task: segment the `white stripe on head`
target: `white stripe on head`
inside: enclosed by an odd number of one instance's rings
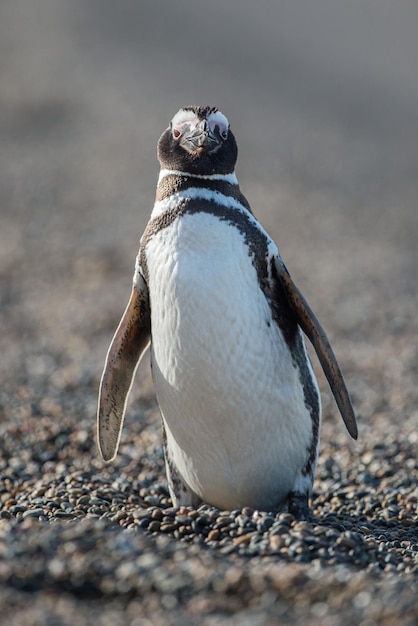
[[[217,125],[218,127],[220,135],[224,132],[228,133],[229,127],[229,122],[226,116],[219,111],[217,111],[209,114],[207,118],[208,123],[211,130],[214,131]]]
[[[180,109],[174,116],[171,121],[171,126],[174,128],[180,127],[184,124],[188,122],[197,122],[198,118],[196,114],[193,110],[188,110]]]
[[[203,118],[200,118],[198,113],[190,109],[180,109],[173,117],[170,124],[172,129],[176,129],[180,131],[185,124],[187,124],[192,127],[196,125]],[[218,127],[219,134],[227,133],[229,129],[229,122],[226,116],[219,111],[212,111],[207,115],[206,119],[212,132]]]

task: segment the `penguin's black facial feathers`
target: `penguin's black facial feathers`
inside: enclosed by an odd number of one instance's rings
[[[230,130],[228,120],[216,107],[186,107],[179,110],[172,120],[168,129],[162,134],[158,146],[158,157],[163,168],[176,170],[199,175],[224,174],[233,172],[237,157],[237,148],[234,136]]]

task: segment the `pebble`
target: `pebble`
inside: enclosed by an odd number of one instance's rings
[[[218,541],[221,536],[221,532],[217,529],[214,529],[210,530],[207,536],[208,541]]]
[[[22,512],[22,518],[25,519],[29,517],[39,517],[44,515],[44,510],[41,508],[35,508],[31,509],[27,509]]]

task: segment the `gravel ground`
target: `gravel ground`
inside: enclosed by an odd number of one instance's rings
[[[157,0],[146,10],[135,3],[97,1],[5,0],[0,7],[0,606],[2,622],[11,626],[217,624],[342,626],[415,625],[418,620],[418,441],[417,250],[418,145],[412,129],[418,127],[417,12],[410,2],[370,14],[355,1],[340,13],[325,1],[289,3],[265,2],[257,14],[251,3],[214,1],[208,19],[216,19],[216,43],[207,31],[194,40],[202,20],[199,5],[182,0],[173,5]],[[95,437],[97,389],[107,347],[128,297],[137,245],[151,208],[158,168],[155,158],[156,141],[166,122],[180,106],[194,102],[219,104],[231,120],[240,148],[238,176],[254,210],[278,243],[290,270],[328,331],[346,377],[359,418],[359,441],[351,442],[315,361],[323,397],[324,426],[310,522],[299,522],[289,515],[257,511],[173,508],[166,489],[159,418],[147,358],[138,370],[117,461],[106,466],[98,456]]]

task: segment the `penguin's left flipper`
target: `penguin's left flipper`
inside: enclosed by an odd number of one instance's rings
[[[141,358],[150,342],[151,330],[149,297],[147,287],[143,279],[140,275],[133,287],[130,299],[109,348],[100,384],[97,423],[99,449],[104,460],[109,461],[116,456],[120,438],[128,395],[130,391],[135,372]]]
[[[358,435],[357,423],[349,393],[344,380],[343,375],[324,329],[310,307],[303,295],[293,281],[282,260],[276,256],[275,265],[277,276],[286,294],[290,306],[295,314],[298,324],[309,339],[315,350],[329,384],[342,417],[349,433],[353,439],[357,439]]]

